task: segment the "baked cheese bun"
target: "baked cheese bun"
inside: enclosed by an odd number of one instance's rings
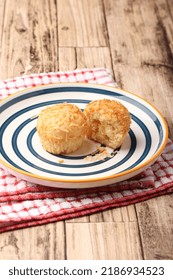
[[[89,103],[86,107],[84,111],[89,123],[88,138],[98,142],[107,146],[114,149],[120,147],[126,136],[130,128],[131,118],[128,109],[118,101],[105,99],[101,100],[96,100]]]
[[[44,149],[49,152],[55,154],[65,154],[73,152],[79,148],[82,144],[84,140],[87,133],[87,121],[86,117],[82,111],[75,105],[67,103],[63,103],[61,104],[57,104],[42,110],[38,116],[37,127],[37,131],[40,138],[41,143]]]

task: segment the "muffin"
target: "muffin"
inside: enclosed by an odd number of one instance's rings
[[[37,127],[37,131],[42,145],[45,150],[53,154],[65,154],[73,152],[80,148],[86,136],[87,132],[87,121],[86,117],[82,111],[75,105],[67,103],[63,103],[61,104],[57,104],[42,110],[38,116]]]
[[[84,111],[89,123],[88,138],[98,142],[107,146],[114,149],[120,147],[124,140],[130,128],[131,118],[128,109],[118,101],[105,99],[103,100],[96,100],[89,103],[86,107]]]

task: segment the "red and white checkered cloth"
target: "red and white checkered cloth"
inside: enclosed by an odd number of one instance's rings
[[[162,154],[153,165],[137,177],[114,185],[96,188],[76,190],[58,189],[36,185],[17,178],[0,168],[0,232],[2,232],[32,226],[39,225],[94,213],[108,209],[119,207],[146,200],[158,196],[173,192],[173,143],[169,140]],[[109,71],[103,68],[97,68],[93,69],[86,69],[64,72],[36,74],[6,80],[0,82],[0,99],[25,88],[45,84],[60,82],[86,82],[116,86]]]

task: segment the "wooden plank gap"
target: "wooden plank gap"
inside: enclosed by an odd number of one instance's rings
[[[106,29],[107,43],[109,50],[112,50],[111,49],[109,34],[107,19],[106,14],[104,2],[104,0],[101,0],[102,5],[103,9],[103,13]],[[110,51],[110,55],[111,61],[111,65],[112,75],[115,82],[116,80],[113,64],[113,61],[112,52]]]
[[[134,208],[136,215],[137,222],[138,232],[139,241],[141,249],[142,260],[143,259],[144,261],[145,257],[144,258],[145,254],[144,256],[144,250],[143,246],[141,233],[139,224],[139,220],[138,213],[136,208],[136,204],[134,204]]]

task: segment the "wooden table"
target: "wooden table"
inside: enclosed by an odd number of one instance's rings
[[[169,137],[173,140],[173,28],[173,0],[53,0],[0,0],[0,36],[1,40],[0,55],[0,78],[4,79],[31,73],[65,70],[88,67],[105,67],[109,68],[120,87],[138,94],[144,97],[158,108],[164,114],[169,126]],[[23,229],[0,234],[0,259],[149,259],[173,259],[173,194],[171,194],[126,207],[115,209],[92,215],[31,228]]]

